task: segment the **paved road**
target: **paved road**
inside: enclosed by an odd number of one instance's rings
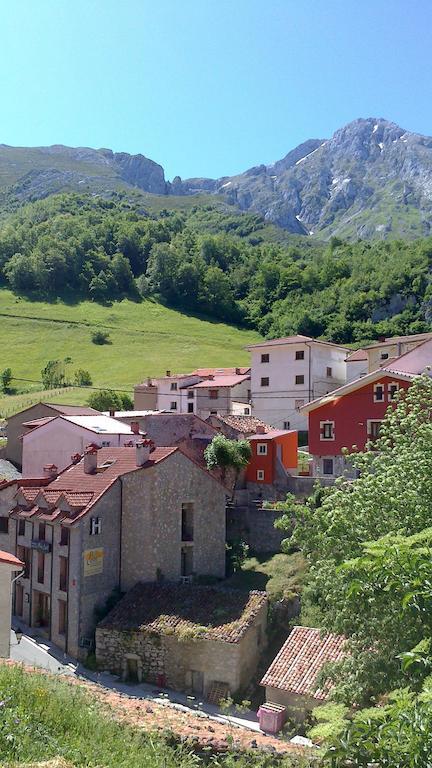
[[[72,660],[49,643],[41,640],[36,640],[28,636],[24,635],[18,645],[14,631],[11,631],[11,658],[15,661],[42,668],[54,673],[69,674],[76,674],[77,667],[77,663]]]

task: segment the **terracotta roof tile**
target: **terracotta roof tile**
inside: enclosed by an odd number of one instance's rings
[[[295,626],[261,681],[261,685],[274,688],[301,695],[308,695],[319,700],[326,700],[331,686],[323,690],[316,687],[316,677],[326,663],[339,661],[345,656],[344,647],[346,640],[344,636],[332,634],[323,635],[321,630],[312,628]]]
[[[206,378],[212,375],[214,376],[219,375],[242,375],[249,374],[251,370],[250,366],[248,367],[242,367],[220,368],[202,368],[196,369],[193,373],[199,376]]]
[[[71,405],[55,404],[48,402],[50,403],[42,403],[52,409],[63,415],[76,416],[80,415],[82,416],[86,415],[91,416],[91,415],[100,414],[100,412],[90,407],[75,405]]]
[[[162,634],[182,634],[185,638],[189,633],[196,638],[233,643],[238,643],[253,623],[260,609],[267,604],[266,592],[254,591],[249,593],[208,586],[149,583],[138,583],[117,605],[98,626],[102,628],[124,631],[138,631]]]
[[[264,429],[265,433],[273,431],[273,427],[267,424],[259,418],[253,416],[239,415],[223,415],[219,414],[210,418],[209,420],[216,419],[224,423],[233,429],[243,434],[256,434],[258,428]]]
[[[246,347],[248,350],[257,348],[292,344],[313,343],[336,347],[342,350],[347,350],[347,348],[342,345],[302,335],[296,335],[294,336],[284,337],[260,342]]]
[[[7,552],[0,550],[0,564],[4,564],[9,565],[14,567],[18,570],[23,568],[24,564],[17,558],[13,555]]]
[[[204,388],[208,388],[233,387],[241,383],[250,379],[250,374],[239,375],[233,374],[235,375],[216,375],[211,379],[207,379],[187,387],[191,389]]]
[[[368,360],[368,356],[365,350],[363,349],[357,349],[348,355],[345,360],[347,362],[366,361]]]

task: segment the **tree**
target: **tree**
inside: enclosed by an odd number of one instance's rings
[[[76,386],[92,386],[92,380],[91,376],[89,372],[83,369],[79,369],[75,371],[74,378],[74,382]]]
[[[208,469],[214,469],[218,467],[222,469],[224,476],[228,468],[234,469],[237,476],[240,471],[249,464],[252,455],[252,451],[248,440],[230,440],[224,435],[216,435],[204,451],[204,456]]]
[[[66,386],[66,379],[64,362],[59,360],[49,360],[41,373],[41,377],[44,389],[51,389]]]
[[[7,393],[9,390],[11,382],[13,377],[11,368],[7,368],[3,370],[3,371],[0,375],[1,384],[2,386],[3,392]]]
[[[112,390],[100,390],[92,393],[87,400],[88,405],[96,410],[102,411],[117,410],[133,410],[133,403],[130,397],[125,393],[119,393]]]

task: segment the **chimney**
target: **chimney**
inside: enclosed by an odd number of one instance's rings
[[[79,453],[75,453],[71,455],[71,461],[73,464],[77,464],[81,459],[81,454]]]
[[[153,444],[150,439],[145,439],[136,444],[136,462],[137,466],[143,466],[149,459],[151,449]]]
[[[235,374],[237,375],[241,375],[241,369],[237,367],[235,369]]]
[[[110,409],[109,411],[109,415],[111,418],[115,418],[115,414],[117,412],[113,409]]]
[[[84,470],[85,474],[91,474],[95,473],[97,468],[98,454],[98,450],[94,445],[90,445],[86,447],[84,454]]]
[[[256,426],[256,434],[266,434],[266,430],[264,425],[259,424],[259,425]]]
[[[171,372],[170,370],[166,370],[166,376],[169,377],[171,376]]]
[[[137,435],[137,433],[138,435],[140,430],[139,427],[139,422],[135,421],[132,421],[130,425],[132,433]]]
[[[209,374],[207,378],[209,378],[207,379],[213,381],[215,377],[214,378],[214,374],[210,374],[210,376]]]
[[[48,464],[43,466],[43,476],[46,478],[50,479],[54,479],[57,475],[58,471],[58,467],[54,464]]]
[[[150,387],[152,386],[152,382],[153,383],[151,378],[149,376],[147,379],[147,386]]]

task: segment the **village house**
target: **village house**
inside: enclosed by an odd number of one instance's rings
[[[223,434],[229,439],[241,440],[258,433],[270,432],[273,428],[255,416],[247,415],[229,414],[210,415],[206,420],[214,429]]]
[[[4,458],[5,458],[21,469],[22,463],[22,435],[30,429],[24,426],[25,422],[62,415],[74,416],[93,415],[100,413],[92,408],[83,406],[60,405],[52,403],[45,403],[41,402],[33,405],[8,417],[7,422],[7,444],[5,449]]]
[[[323,634],[320,629],[299,626],[295,626],[279,652],[266,672],[260,683],[265,689],[266,702],[281,705],[286,708],[288,715],[299,721],[303,721],[310,712],[317,706],[326,702],[331,690],[331,684],[321,688],[317,681],[317,677],[327,663],[341,661],[345,655],[344,647],[346,642],[345,636],[331,634]]]
[[[368,359],[367,352],[363,349],[358,349],[348,355],[345,361],[346,363],[346,383],[348,383],[362,377],[368,373]]]
[[[349,350],[339,345],[314,339],[306,336],[298,335],[258,343],[248,347],[252,357],[251,366],[251,392],[252,414],[277,429],[307,431],[307,419],[300,409],[308,402],[335,389],[346,382],[346,366],[345,359]]]
[[[325,476],[354,475],[349,461],[344,455],[344,449],[364,450],[367,443],[378,437],[381,423],[388,408],[395,405],[398,390],[407,389],[415,377],[427,370],[432,363],[432,338],[389,363],[349,383],[325,396],[312,401],[303,407],[302,412],[309,418],[309,451],[312,455],[313,475],[318,477]]]
[[[138,410],[143,408],[180,413],[193,413],[205,419],[210,413],[230,413],[236,410],[249,408],[250,392],[250,368],[245,367],[236,368],[201,368],[189,373],[173,374],[168,370],[165,376],[154,379],[138,385],[134,389],[134,407]],[[153,397],[155,389],[156,397]]]
[[[273,484],[278,475],[296,474],[298,465],[298,433],[294,430],[273,430],[269,432],[258,433],[248,437],[251,447],[252,453],[250,461],[246,469],[246,482],[262,484]]]
[[[95,623],[95,609],[101,609],[114,592],[130,590],[138,581],[152,582],[163,579],[174,581],[190,581],[196,576],[225,577],[225,488],[204,469],[175,447],[152,448],[151,441],[145,440],[132,447],[88,448],[83,457],[56,477],[36,481],[29,479],[19,480],[11,516],[14,552],[25,564],[25,572],[15,587],[14,610],[16,616],[30,626],[35,627],[55,644],[76,658],[83,658],[92,646]]]
[[[23,571],[24,564],[17,558],[8,552],[0,550],[0,658],[9,658],[10,654],[11,611],[11,575]]]
[[[346,359],[347,371],[346,384],[376,370],[384,366],[388,366],[392,361],[417,347],[432,338],[432,333],[423,333],[408,336],[382,337],[376,342],[350,353]]]
[[[61,415],[24,422],[23,426],[29,428],[22,438],[23,447],[22,456],[22,471],[24,477],[43,477],[45,467],[53,465],[59,472],[70,464],[74,455],[83,453],[86,445],[93,443],[100,447],[118,447],[137,442],[141,439],[139,425],[136,421],[129,425],[105,415],[97,413],[90,415]]]
[[[159,584],[137,584],[96,628],[96,656],[99,669],[108,669],[125,680],[144,681],[201,696],[217,705],[221,699],[245,690],[256,672],[261,654],[266,644],[267,602],[266,592],[244,592],[203,586]]]

